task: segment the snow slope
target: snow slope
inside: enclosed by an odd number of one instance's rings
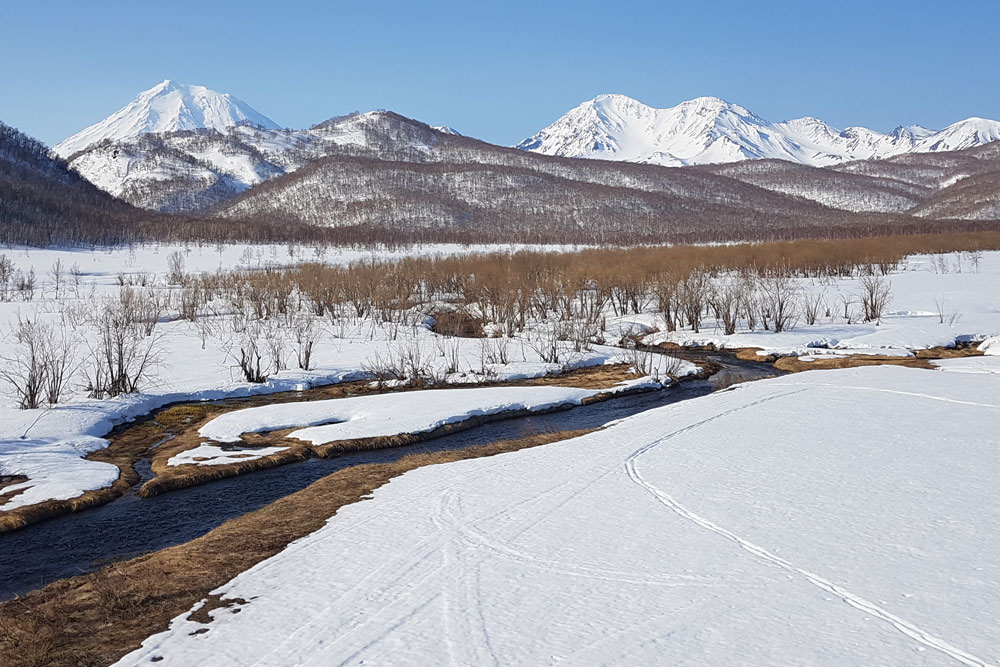
[[[66,158],[104,139],[118,140],[136,137],[142,134],[206,128],[221,131],[240,124],[247,123],[277,130],[278,125],[236,97],[211,90],[203,86],[195,86],[166,80],[141,93],[127,105],[110,116],[57,144],[52,150],[61,157]]]
[[[154,131],[131,134],[114,140],[75,150],[69,166],[100,188],[135,205],[151,209],[175,212],[205,207],[220,202],[263,182],[298,169],[309,162],[338,151],[362,148],[372,152],[409,150],[425,154],[443,131],[426,127],[425,136],[406,136],[390,113],[370,112],[337,117],[305,130],[277,129],[271,123],[184,126],[188,132]]]
[[[549,155],[628,161],[673,166],[734,162],[749,159],[776,158],[814,166],[823,166],[861,159],[877,159],[905,153],[947,151],[974,146],[1000,139],[1000,122],[976,118],[961,121],[937,132],[918,126],[901,126],[886,135],[859,126],[838,130],[820,120],[808,117],[775,123],[765,120],[743,107],[714,97],[700,97],[666,109],[656,109],[623,95],[612,94],[599,96],[581,104],[535,135],[518,144],[518,148]]]
[[[376,490],[372,500],[343,508],[322,528],[216,590],[224,599],[243,599],[211,612],[211,624],[176,617],[168,631],[151,637],[118,665],[456,664],[636,664],[983,665],[1000,663],[999,533],[994,529],[1000,506],[998,437],[993,427],[1000,416],[1000,375],[879,367],[807,374],[762,381],[631,417],[599,433],[516,453],[417,469]]]

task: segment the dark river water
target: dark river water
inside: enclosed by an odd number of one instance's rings
[[[133,492],[102,506],[48,520],[11,532],[0,534],[0,601],[65,577],[84,573],[112,560],[132,557],[189,541],[204,534],[229,519],[246,514],[294,492],[331,473],[354,465],[393,461],[412,453],[458,449],[547,432],[593,428],[648,410],[708,394],[727,373],[764,377],[778,374],[769,366],[738,361],[727,356],[703,355],[725,368],[710,380],[688,381],[664,390],[624,396],[568,410],[502,420],[404,447],[350,453],[328,459],[316,458],[170,492],[150,498],[140,498]],[[149,463],[141,461],[135,466],[140,470]]]

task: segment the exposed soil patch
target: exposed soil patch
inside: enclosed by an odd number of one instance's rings
[[[107,665],[138,647],[147,636],[165,629],[170,620],[209,596],[211,591],[257,563],[281,551],[287,544],[322,527],[341,507],[362,500],[380,486],[399,474],[427,465],[495,455],[575,437],[592,431],[569,431],[498,442],[487,446],[412,455],[391,463],[361,465],[338,471],[261,509],[225,523],[194,541],[109,566],[90,574],[62,580],[22,597],[0,604],[0,666],[71,665]],[[209,609],[232,605],[235,611],[244,600],[209,600]],[[195,620],[208,620],[208,608],[195,613]]]
[[[454,336],[466,338],[485,338],[484,323],[482,319],[474,316],[462,309],[456,310],[439,310],[431,313],[434,323],[430,330],[436,333],[447,336]]]

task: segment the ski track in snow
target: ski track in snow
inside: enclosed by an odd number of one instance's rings
[[[637,462],[644,455],[672,438],[729,415],[782,397],[807,391],[811,386],[802,389],[774,394],[718,414],[667,434],[635,451],[626,459],[625,468],[630,479],[653,495],[657,500],[682,518],[716,534],[732,542],[761,560],[774,565],[804,579],[809,583],[840,598],[849,605],[893,626],[902,633],[925,646],[939,651],[963,664],[975,667],[992,667],[990,663],[903,619],[874,603],[816,574],[801,568],[760,546],[734,533],[687,508],[666,492],[644,479],[638,469]],[[887,393],[910,395],[956,403],[995,408],[1000,406],[968,402],[902,391],[859,387],[841,387],[856,389],[870,389]],[[783,386],[796,386],[794,382]]]

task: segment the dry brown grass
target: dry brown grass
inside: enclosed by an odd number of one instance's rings
[[[816,358],[811,361],[802,361],[799,357],[793,356],[783,357],[774,362],[774,367],[780,370],[788,372],[799,372],[811,370],[828,370],[880,365],[894,365],[912,368],[931,369],[937,368],[928,360],[915,357],[903,357],[880,355],[851,355],[832,358]]]
[[[953,348],[935,347],[931,348],[914,350],[915,357],[923,359],[946,359],[983,356],[983,352],[972,346],[966,345],[966,346]]]
[[[170,619],[188,610],[212,590],[261,561],[281,551],[289,543],[322,527],[341,507],[361,500],[395,476],[422,466],[495,455],[579,436],[591,431],[568,431],[499,442],[483,447],[411,455],[390,463],[361,465],[338,471],[299,491],[247,515],[229,521],[191,542],[109,566],[95,573],[65,579],[11,601],[0,603],[0,667],[35,665],[108,665],[139,646],[146,637],[167,627]],[[215,606],[225,606],[228,601],[214,600]]]

